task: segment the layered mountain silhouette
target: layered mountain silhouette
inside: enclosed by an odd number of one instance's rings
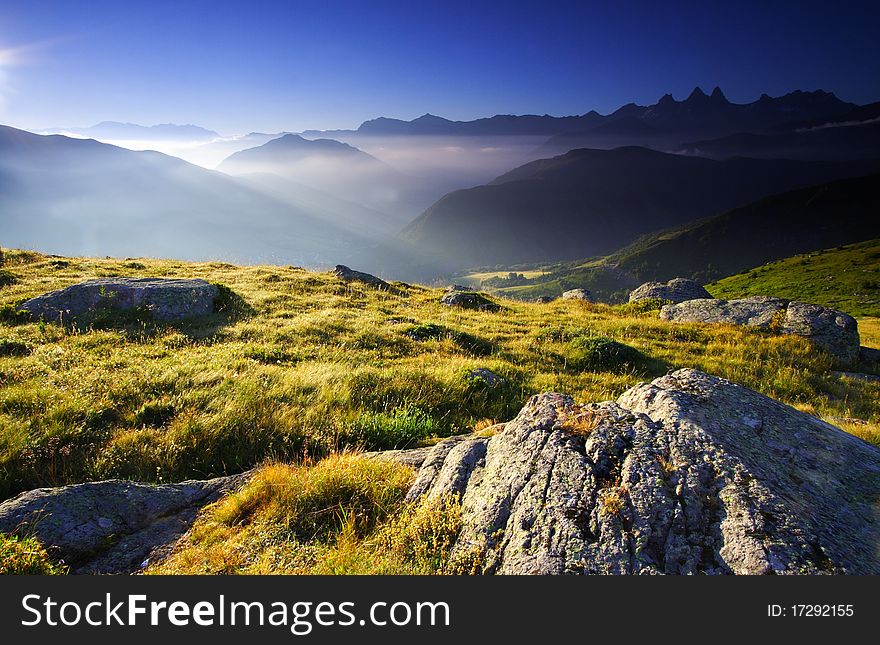
[[[42,136],[0,125],[0,210],[3,214],[3,244],[73,255],[100,255],[177,257],[188,259],[223,259],[253,262],[266,261],[318,264],[339,261],[350,247],[363,243],[357,237],[313,215],[251,188],[223,174],[207,170],[156,152],[136,152],[86,139],[74,139],[58,135]]]
[[[718,158],[724,158],[736,155],[767,158],[821,159],[852,159],[880,157],[880,102],[855,108],[834,118],[817,118],[810,120],[783,124],[766,133],[743,132],[719,138],[686,143],[679,147],[681,152]]]
[[[782,161],[739,158],[721,161],[658,152],[644,148],[627,147],[611,150],[578,149],[553,158],[531,162],[495,179],[490,184],[450,193],[435,203],[401,233],[402,239],[426,255],[445,259],[448,267],[484,266],[570,259],[607,254],[646,233],[719,213],[774,193],[805,187],[833,179],[880,171],[879,161],[833,162]]]
[[[706,282],[796,254],[858,242],[880,236],[880,173],[867,176],[843,179],[771,196],[721,214],[647,236],[609,256],[605,262],[641,280],[667,280],[674,277],[687,276]]]

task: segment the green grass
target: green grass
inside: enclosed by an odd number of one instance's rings
[[[22,538],[15,536],[8,536],[0,534],[0,575],[59,575],[67,573],[67,567],[50,556],[36,538],[30,537]]]
[[[800,255],[769,263],[707,285],[707,289],[714,297],[728,299],[756,295],[769,295],[818,304],[838,309],[857,317],[865,316],[880,317],[880,240],[871,240],[861,243]]]
[[[584,402],[612,399],[633,385],[676,368],[693,367],[722,376],[820,416],[864,421],[848,429],[876,443],[880,434],[880,385],[833,378],[831,359],[802,339],[725,326],[675,325],[658,320],[656,306],[611,306],[562,301],[542,305],[506,300],[499,311],[474,311],[442,306],[440,290],[399,284],[393,293],[293,267],[253,266],[156,260],[62,259],[8,250],[4,269],[16,273],[16,283],[0,288],[0,309],[11,312],[0,328],[0,416],[0,499],[34,487],[118,477],[147,481],[171,481],[241,472],[269,460],[294,463],[354,447],[373,449],[414,445],[452,434],[470,432],[479,421],[512,419],[531,394],[558,390]],[[14,314],[16,302],[90,278],[115,275],[201,278],[226,286],[217,313],[184,324],[163,325],[137,320],[103,321],[97,326],[30,323]],[[601,337],[628,348],[610,362],[593,362],[594,349],[578,343]],[[467,374],[477,368],[487,368],[505,380],[493,388]]]

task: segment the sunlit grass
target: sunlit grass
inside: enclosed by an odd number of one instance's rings
[[[679,367],[692,367],[723,376],[819,416],[864,421],[845,428],[875,442],[880,424],[880,385],[833,378],[831,359],[802,339],[725,326],[674,325],[658,320],[657,311],[560,301],[544,305],[507,301],[500,312],[459,311],[439,304],[442,291],[402,285],[395,294],[296,268],[150,260],[64,259],[7,251],[5,270],[15,278],[0,289],[0,307],[92,277],[117,275],[201,278],[227,286],[241,300],[234,314],[219,314],[181,326],[130,326],[97,330],[6,320],[0,328],[0,370],[0,498],[32,487],[114,477],[163,482],[244,471],[269,459],[293,463],[349,447],[376,449],[407,446],[455,433],[469,432],[481,419],[509,420],[532,394],[549,390],[564,392],[583,402],[614,398],[633,385]],[[585,366],[584,339],[607,338],[639,352],[616,365]],[[466,375],[481,366],[503,377],[503,386],[490,387]],[[876,318],[861,325],[865,344],[879,346],[880,328]]]

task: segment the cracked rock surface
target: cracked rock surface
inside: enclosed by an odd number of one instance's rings
[[[427,455],[408,496],[412,501],[447,494],[461,499],[463,527],[451,556],[479,572],[506,574],[711,574],[880,573],[880,450],[824,422],[726,380],[692,370],[681,370],[625,392],[617,402],[577,405],[568,395],[544,394],[533,397],[514,420],[494,437],[439,442]]]
[[[138,570],[141,564],[171,546],[191,525],[200,509],[246,481],[248,473],[202,481],[189,481],[176,484],[149,485],[117,480],[111,480],[27,491],[0,504],[0,533],[33,535],[60,557],[77,573],[128,573]]]

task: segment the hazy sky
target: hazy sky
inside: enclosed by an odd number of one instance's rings
[[[0,123],[29,128],[87,126],[106,119],[142,123],[194,123],[225,133],[355,127],[363,120],[381,115],[408,119],[429,112],[457,120],[502,113],[578,114],[595,108],[604,113],[626,102],[653,103],[666,91],[681,99],[698,83],[707,91],[719,84],[733,101],[752,101],[763,91],[775,96],[794,89],[826,89],[858,104],[880,100],[880,2],[737,2],[720,9],[715,2],[498,2],[362,1],[356,2],[186,1],[165,2],[4,0],[0,5]]]

